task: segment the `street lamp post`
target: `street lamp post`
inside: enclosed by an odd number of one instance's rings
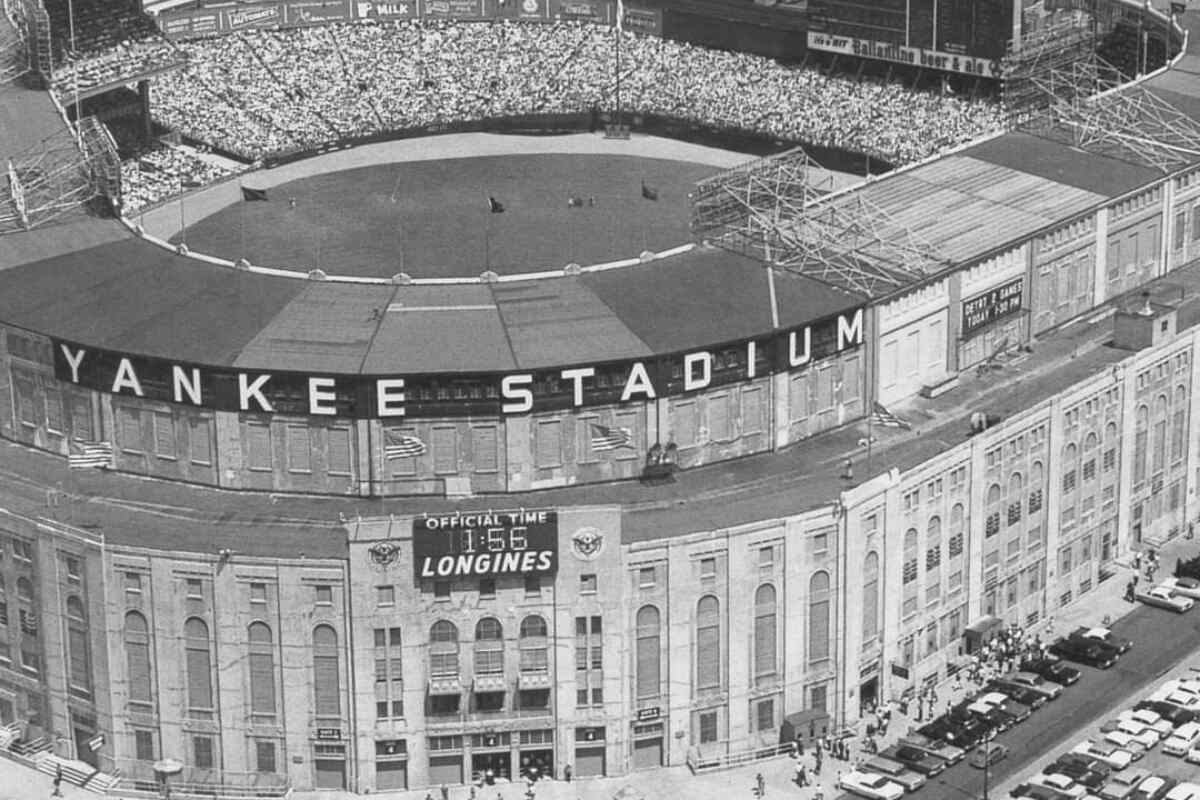
[[[991,752],[991,745],[995,738],[995,732],[993,731],[985,737],[984,743],[983,772],[984,783],[983,784],[983,800],[989,800],[989,787]]]

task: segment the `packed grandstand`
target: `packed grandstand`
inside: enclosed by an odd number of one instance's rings
[[[308,28],[252,31],[173,44],[161,39],[126,41],[67,62],[54,83],[65,106],[70,104],[77,70],[86,85],[99,85],[175,54],[185,65],[152,81],[151,111],[158,125],[246,162],[386,133],[486,119],[536,114],[583,113],[614,105],[616,42],[610,27],[574,22],[538,25],[506,21],[467,23],[428,20],[343,24]],[[630,114],[652,114],[780,139],[869,154],[893,164],[910,163],[1001,128],[997,103],[938,91],[916,91],[900,83],[832,74],[745,53],[727,52],[626,32],[622,43],[621,101]],[[181,152],[128,159],[123,175],[126,213],[226,174],[228,170]]]

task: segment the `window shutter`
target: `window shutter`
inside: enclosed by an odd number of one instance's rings
[[[288,451],[288,467],[290,471],[307,472],[311,470],[311,446],[310,433],[307,426],[295,425],[289,425],[287,429]]]
[[[457,427],[437,427],[432,430],[432,446],[434,458],[434,471],[438,474],[450,474],[457,473],[458,469],[457,438]]]
[[[154,412],[153,417],[155,444],[155,454],[161,457],[172,458],[176,457],[176,450],[174,420],[170,414],[159,412]]]
[[[756,615],[754,632],[755,640],[755,676],[773,675],[776,671],[776,615],[772,611]]]
[[[127,666],[129,673],[129,697],[132,702],[152,703],[151,690],[151,670],[148,644],[143,641],[126,641],[126,650]]]
[[[350,429],[337,427],[327,429],[328,473],[333,474],[351,474],[351,460]]]
[[[808,391],[807,372],[792,377],[789,383],[790,388],[789,397],[791,421],[799,421],[808,417]]]
[[[86,441],[94,440],[90,402],[86,396],[71,396],[71,412],[72,434],[74,438]]]
[[[275,697],[274,662],[273,655],[269,652],[250,654],[251,701],[253,713],[274,714],[276,710]]]
[[[637,698],[657,697],[660,692],[660,636],[656,635],[638,636],[637,641]]]
[[[472,429],[472,448],[475,472],[498,472],[498,433],[496,427],[488,426],[486,427],[476,427]]]
[[[190,643],[187,648],[186,657],[188,684],[188,698],[189,708],[208,709],[213,708],[212,701],[211,667],[209,651],[206,646],[202,648]]]
[[[688,447],[695,444],[697,427],[696,416],[696,406],[694,401],[676,403],[673,410],[675,440],[680,447]]]
[[[719,626],[715,624],[710,624],[698,629],[697,634],[697,688],[711,688],[719,686],[720,682]]]
[[[536,467],[543,468],[560,466],[562,462],[561,457],[561,423],[556,420],[543,420],[538,422],[536,429]]]
[[[268,425],[257,423],[248,423],[246,427],[247,442],[249,451],[249,465],[251,469],[270,470],[272,463],[271,454],[270,429]]]
[[[189,441],[191,462],[201,464],[211,464],[211,422],[207,419],[201,418],[199,419],[191,419],[189,423],[190,434]]]
[[[756,387],[743,390],[741,394],[742,408],[742,434],[751,434],[761,432],[763,428],[762,419],[762,390]]]
[[[810,630],[809,655],[810,661],[822,660],[829,657],[829,615],[830,609],[828,600],[821,600],[810,603]]]
[[[86,630],[70,625],[68,632],[68,643],[71,686],[91,692],[91,685],[89,665],[89,646]]]
[[[314,655],[315,697],[315,712],[318,717],[340,717],[339,664],[338,655]]]
[[[717,396],[710,397],[708,401],[708,414],[710,439],[716,441],[725,441],[730,437],[729,424],[729,395],[722,394]]]
[[[142,451],[143,447],[142,434],[139,411],[122,407],[119,414],[121,421],[121,446],[123,450],[132,451]]]
[[[51,431],[64,432],[64,428],[62,400],[61,394],[56,390],[46,389],[46,416],[47,426]]]

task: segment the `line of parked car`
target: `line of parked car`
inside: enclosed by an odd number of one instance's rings
[[[1056,658],[1047,657],[1028,660],[1020,664],[1019,669],[991,681],[972,697],[953,706],[944,714],[843,774],[839,782],[840,788],[870,800],[897,800],[907,791],[914,791],[948,767],[965,759],[978,769],[992,764],[1007,756],[1007,747],[992,740],[997,733],[1007,730],[1061,695],[1065,687],[1079,680],[1080,672]]]
[[[1166,753],[1200,765],[1200,678],[1190,676],[1166,681],[1147,697],[1102,724],[1096,737],[1078,744],[1011,791],[1009,795],[1020,800],[1200,800],[1200,784],[1153,774],[1148,770],[1134,765],[1156,746]]]
[[[1145,604],[1181,613],[1189,611],[1200,597],[1200,580],[1190,577],[1167,577],[1156,585],[1150,586],[1134,591],[1134,597]]]

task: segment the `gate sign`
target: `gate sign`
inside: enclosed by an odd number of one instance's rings
[[[964,337],[994,321],[1021,310],[1024,278],[1020,277],[962,302],[962,329],[960,334]]]
[[[87,745],[92,752],[97,752],[105,743],[105,737],[102,733],[94,736],[88,740]]]
[[[445,579],[468,576],[521,575],[554,575],[557,570],[557,512],[521,509],[517,511],[492,511],[431,515],[415,518],[413,522],[413,550],[416,579]]]

